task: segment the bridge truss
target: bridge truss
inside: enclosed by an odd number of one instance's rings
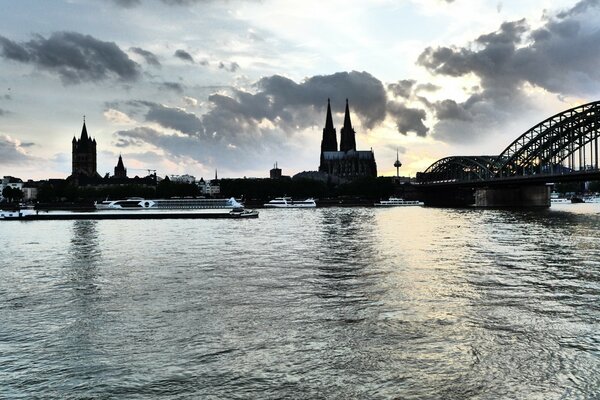
[[[427,168],[425,172],[417,174],[418,181],[422,183],[489,181],[520,177],[560,176],[593,172],[599,170],[599,161],[598,144],[600,133],[600,100],[570,109],[555,115],[534,126],[514,141],[499,156],[456,156],[440,159]]]

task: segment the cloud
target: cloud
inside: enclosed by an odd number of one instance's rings
[[[171,90],[178,93],[183,93],[184,89],[183,85],[177,82],[163,82],[158,85],[163,89],[170,90]]]
[[[502,23],[497,31],[481,35],[472,42],[462,47],[458,46],[427,48],[419,56],[417,62],[433,74],[455,77],[477,76],[481,85],[468,99],[460,103],[450,99],[432,104],[432,110],[440,122],[433,128],[433,135],[444,140],[462,142],[475,138],[490,127],[503,121],[511,115],[520,115],[524,109],[536,108],[528,99],[528,88],[539,88],[557,95],[583,97],[596,94],[600,87],[600,31],[594,22],[600,18],[600,2],[596,0],[584,0],[569,9],[547,17],[543,25],[533,30],[524,19]]]
[[[218,67],[220,68],[218,69],[223,69],[229,72],[236,72],[240,67],[238,63],[236,62],[232,62],[228,65],[227,65],[222,62],[220,62]]]
[[[189,53],[184,50],[180,49],[179,49],[175,51],[174,56],[182,60],[194,63],[194,59],[193,58]]]
[[[388,105],[388,112],[395,120],[398,132],[405,135],[410,132],[414,132],[419,136],[426,136],[429,128],[425,126],[423,121],[426,119],[426,114],[425,110],[415,108],[411,108],[401,103],[392,101]]]
[[[48,39],[38,34],[30,42],[17,43],[4,37],[0,36],[0,48],[4,58],[19,62],[31,64],[41,69],[47,70],[58,74],[63,83],[72,84],[89,81],[94,82],[112,78],[116,78],[122,81],[134,81],[139,77],[140,73],[138,64],[133,61],[113,42],[100,41],[89,35],[85,35],[74,32],[55,32]]]
[[[131,8],[141,4],[141,0],[112,0],[114,3],[122,7],[129,8]]]
[[[146,63],[148,64],[156,67],[160,67],[161,65],[156,55],[151,52],[138,47],[131,47],[129,50],[143,57]]]
[[[198,105],[199,101],[195,98],[187,96],[184,96],[183,99],[187,106],[194,107]]]
[[[386,104],[387,100],[385,89],[382,82],[367,72],[350,71],[352,72],[340,72],[329,75],[319,75],[308,78],[300,83],[296,83],[290,79],[277,75],[260,79],[257,86],[262,89],[262,93],[270,97],[273,101],[275,109],[293,108],[299,106],[309,106],[319,109],[324,109],[326,99],[331,98],[332,106],[343,109],[344,99],[348,98],[350,102],[351,112],[358,114],[365,128],[370,129],[385,119]]]
[[[8,111],[0,108],[0,117],[3,116],[9,115],[11,113]]]
[[[116,145],[120,147],[155,146],[173,157],[188,157],[202,163],[218,162],[232,165],[231,169],[240,168],[250,169],[254,166],[263,167],[261,161],[276,154],[293,154],[305,146],[307,129],[324,124],[327,97],[331,98],[333,111],[339,115],[343,113],[346,99],[348,97],[354,125],[359,125],[365,134],[391,115],[402,134],[413,132],[420,136],[427,135],[428,129],[424,124],[427,115],[424,110],[409,107],[397,101],[389,103],[383,83],[368,73],[352,71],[309,77],[299,82],[277,75],[264,77],[254,84],[254,93],[232,88],[223,89],[208,96],[207,111],[200,115],[189,110],[148,101],[137,100],[125,103],[106,105],[111,108],[126,107],[128,115],[140,115],[150,125],[116,132]],[[184,99],[188,105],[198,105],[198,100],[188,101]],[[342,122],[338,116],[337,125]]]
[[[413,87],[417,81],[414,80],[402,80],[396,83],[388,84],[388,90],[398,97],[402,97],[408,99],[412,92]]]
[[[582,1],[567,11],[559,13],[557,17],[551,18],[540,28],[532,30],[524,20],[503,23],[498,31],[479,36],[471,45],[464,47],[448,47],[428,48],[418,57],[418,63],[436,75],[463,76],[471,73],[481,78],[483,88],[511,86],[517,88],[526,83],[542,88],[554,93],[577,95],[594,92],[600,88],[600,71],[597,67],[600,63],[600,30],[592,21],[596,21],[600,16],[600,1]]]
[[[472,121],[473,119],[469,112],[465,107],[465,105],[459,105],[456,101],[449,99],[440,101],[433,104],[433,107],[435,110],[437,118],[441,120],[448,119],[460,120],[465,121]]]
[[[35,161],[36,159],[25,152],[23,148],[26,147],[30,147],[34,145],[33,143],[23,143],[6,135],[0,135],[0,165],[4,166],[7,165],[16,165],[29,163]]]

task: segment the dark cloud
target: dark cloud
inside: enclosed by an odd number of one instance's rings
[[[24,43],[16,43],[0,35],[0,48],[4,58],[20,62],[32,64],[39,68],[57,73],[64,83],[77,83],[89,81],[95,82],[110,78],[116,78],[123,81],[134,81],[139,77],[140,73],[138,64],[133,61],[113,42],[107,42],[101,41],[89,35],[84,35],[73,32],[55,32],[48,39],[38,35],[32,40]]]
[[[122,7],[129,8],[131,8],[140,4],[141,4],[141,0],[112,0],[114,3]]]
[[[156,55],[151,52],[138,47],[131,47],[129,50],[143,57],[147,64],[157,67],[160,67],[161,65]]]
[[[412,92],[413,88],[417,81],[414,80],[401,80],[396,83],[388,84],[388,90],[398,97],[409,98]]]
[[[146,121],[155,122],[166,128],[173,129],[191,136],[198,136],[204,132],[202,122],[195,114],[187,112],[178,108],[167,107],[161,104],[145,101],[137,101],[135,102],[130,102],[131,105],[145,107],[147,110],[145,116]]]
[[[27,163],[35,161],[35,158],[27,154],[23,151],[23,147],[30,147],[33,143],[27,143],[24,145],[16,141],[5,135],[0,135],[0,166],[7,165],[15,165]]]
[[[10,112],[6,110],[4,110],[0,108],[0,116],[5,116],[9,114],[10,114]]]
[[[177,82],[163,82],[159,84],[160,88],[164,89],[171,90],[178,93],[183,93],[184,89],[183,85]]]
[[[480,77],[484,89],[495,87],[509,87],[518,88],[527,83],[558,94],[583,95],[596,91],[600,86],[600,71],[597,67],[600,63],[600,29],[589,22],[600,16],[600,2],[596,1],[579,2],[572,10],[561,13],[562,17],[549,19],[544,26],[532,31],[524,20],[503,23],[498,31],[480,36],[471,47],[455,47],[427,48],[419,57],[418,62],[435,74],[454,76],[462,76],[472,73]],[[586,12],[585,18],[580,18],[583,8]]]
[[[569,10],[547,18],[544,25],[534,30],[523,20],[502,23],[497,31],[482,35],[466,46],[426,48],[418,58],[418,63],[435,75],[458,77],[474,75],[480,79],[480,85],[466,101],[458,103],[450,99],[430,105],[439,122],[433,129],[434,136],[449,141],[466,141],[475,138],[499,123],[535,107],[528,99],[526,90],[528,86],[538,87],[560,96],[571,95],[580,97],[595,94],[600,88],[600,30],[595,22],[600,18],[600,1],[580,1]],[[470,122],[477,123],[477,129]]]
[[[189,53],[184,50],[180,49],[179,49],[175,51],[174,56],[182,60],[194,63],[194,59],[193,58]]]
[[[155,146],[175,157],[186,156],[204,163],[216,160],[233,165],[244,165],[244,169],[261,166],[261,161],[276,154],[290,154],[295,145],[301,147],[297,134],[304,129],[324,124],[325,112],[328,97],[332,97],[332,105],[340,115],[345,107],[345,97],[349,98],[354,125],[360,120],[363,127],[372,127],[384,120],[386,113],[386,96],[383,84],[366,72],[346,72],[331,75],[310,77],[299,83],[280,76],[265,77],[256,84],[257,92],[251,93],[231,88],[226,91],[208,96],[209,111],[200,116],[186,110],[146,101],[136,101],[120,104],[110,104],[111,108],[127,107],[127,115],[141,115],[145,120],[177,132],[167,135],[148,126],[115,133],[116,145],[120,147],[134,147],[145,143]],[[410,109],[401,116],[399,110],[395,115],[401,123],[412,124]],[[419,134],[427,128],[414,124]]]
[[[424,121],[426,118],[426,114],[425,110],[415,108],[411,108],[401,103],[392,101],[388,105],[388,111],[396,123],[397,128],[400,133],[405,135],[410,132],[414,132],[419,136],[426,136],[429,129],[424,125]]]
[[[220,62],[218,67],[220,68],[218,69],[223,69],[229,72],[236,72],[240,67],[238,63],[236,62],[232,62],[228,65],[224,64],[226,63]]]
[[[471,121],[472,119],[468,110],[465,109],[465,105],[459,105],[455,100],[447,99],[433,104],[437,118],[441,120],[450,119],[466,121]]]
[[[344,106],[344,101],[347,97],[350,102],[351,112],[357,114],[360,118],[364,127],[369,129],[384,120],[387,99],[385,89],[381,81],[366,72],[351,71],[353,72],[341,72],[330,75],[319,75],[308,78],[301,83],[297,83],[287,78],[277,75],[261,79],[258,83],[258,87],[273,100],[275,109],[281,109],[287,107],[310,106],[324,111],[327,98],[331,98],[333,108],[342,111]]]

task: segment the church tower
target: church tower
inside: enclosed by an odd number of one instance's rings
[[[327,151],[336,151],[338,150],[337,146],[336,131],[333,124],[331,109],[330,104],[330,99],[328,99],[326,120],[325,127],[323,130],[323,135],[321,145],[321,153]]]
[[[127,178],[127,171],[125,167],[124,166],[121,155],[119,155],[119,157],[117,165],[114,169],[114,178]]]
[[[344,124],[341,130],[340,151],[345,152],[351,150],[356,151],[355,132],[352,126],[350,118],[350,114],[349,110],[348,99],[346,99],[346,106],[345,113]]]
[[[100,177],[97,173],[96,143],[96,139],[91,139],[88,135],[84,118],[82,130],[80,139],[78,140],[74,136],[72,142],[72,177],[77,177],[81,176],[90,177]]]

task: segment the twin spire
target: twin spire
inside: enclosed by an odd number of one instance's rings
[[[336,131],[334,127],[333,122],[330,103],[330,99],[328,97],[327,113],[325,127],[323,130],[323,137],[321,145],[321,152],[330,151],[338,151],[337,144]],[[348,99],[346,99],[346,106],[345,111],[344,124],[341,130],[340,151],[345,152],[352,150],[356,151],[355,132],[352,126],[349,109]]]

